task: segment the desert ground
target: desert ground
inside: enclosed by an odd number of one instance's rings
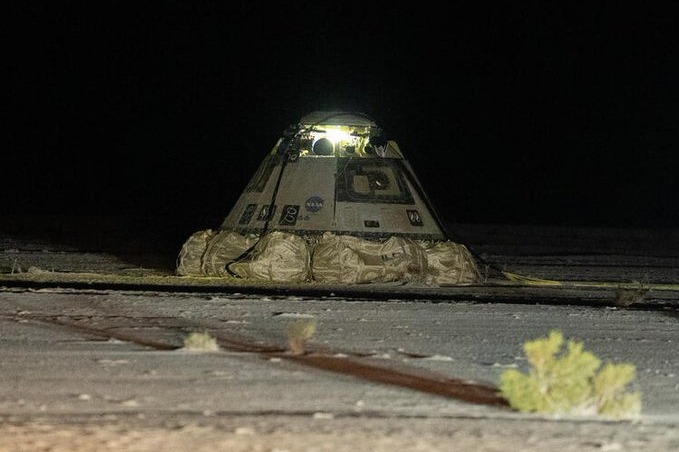
[[[147,277],[171,275],[182,240],[205,223],[141,219],[22,217],[0,221],[0,354],[0,451],[355,451],[667,451],[679,449],[679,369],[678,332],[679,230],[452,224],[451,229],[485,262],[532,277],[574,281],[606,281],[640,288],[637,298],[622,300],[614,285],[589,290],[487,291],[473,289],[405,287],[343,292],[339,290],[297,291],[244,285],[203,288],[68,283],[81,273]],[[527,368],[521,344],[556,329],[581,342],[604,361],[634,363],[637,373],[631,389],[642,393],[642,413],[632,419],[609,419],[598,416],[551,416],[518,412],[489,397],[503,370]],[[288,329],[296,321],[314,321],[315,333],[304,345],[304,354],[291,353]],[[187,349],[186,337],[194,332],[206,332],[217,339],[217,349]]]

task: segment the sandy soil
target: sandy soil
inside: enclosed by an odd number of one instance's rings
[[[391,416],[387,414],[346,415],[341,413],[294,413],[266,412],[239,415],[189,412],[105,412],[90,414],[47,412],[41,415],[2,410],[0,414],[0,452],[57,452],[128,451],[132,452],[227,451],[279,452],[290,451],[383,452],[406,451],[474,451],[478,452],[511,451],[640,451],[667,452],[679,450],[679,429],[677,423],[653,420],[609,422],[599,420],[545,419],[537,417],[497,418],[490,416]],[[674,281],[677,274],[676,246],[679,235],[674,231],[657,231],[649,240],[645,231],[612,231],[600,241],[602,231],[576,231],[565,229],[557,231],[558,240],[554,240],[554,229],[538,229],[542,235],[536,237],[536,229],[489,227],[477,228],[470,225],[461,229],[472,241],[471,245],[488,259],[514,265],[517,270],[543,269],[546,276],[563,275],[564,261],[576,272],[602,268],[612,261],[625,280]],[[1,265],[5,273],[18,263],[27,268],[34,263],[44,269],[127,271],[131,269],[170,269],[180,242],[164,255],[154,254],[155,248],[150,246],[147,254],[131,257],[115,251],[115,247],[91,242],[83,246],[81,237],[73,243],[31,239],[14,234],[0,237],[4,250]],[[667,323],[676,322],[676,317],[670,313],[662,320]],[[563,250],[571,250],[571,255],[564,255]],[[582,262],[595,264],[588,267]]]
[[[330,452],[456,451],[496,452],[507,451],[536,452],[550,450],[581,452],[596,451],[673,451],[679,449],[679,434],[673,429],[655,425],[534,420],[462,419],[395,419],[269,416],[240,416],[236,418],[221,418],[217,421],[188,419],[177,417],[149,419],[75,419],[64,422],[37,421],[4,423],[0,429],[0,452],[91,452],[95,451],[164,452],[211,452],[215,451],[246,452]]]

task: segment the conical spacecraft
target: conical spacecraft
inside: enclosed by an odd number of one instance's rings
[[[260,233],[274,230],[310,234],[329,231],[340,234],[350,234],[362,237],[387,237],[395,235],[434,240],[443,240],[447,238],[444,230],[413,171],[395,141],[387,140],[375,122],[366,116],[356,113],[319,111],[309,114],[287,130],[263,161],[221,227],[245,233]]]
[[[177,274],[189,276],[227,276],[284,282],[303,282],[358,283],[392,281],[401,279],[435,283],[470,284],[481,279],[473,257],[464,245],[451,241],[411,166],[395,141],[388,139],[373,119],[361,113],[338,111],[315,111],[303,117],[285,131],[267,155],[218,229],[198,231],[186,241],[178,258]]]

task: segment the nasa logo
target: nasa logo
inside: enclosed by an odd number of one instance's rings
[[[305,209],[310,212],[316,212],[320,211],[323,207],[324,202],[322,198],[318,196],[311,196],[306,200],[305,205]]]

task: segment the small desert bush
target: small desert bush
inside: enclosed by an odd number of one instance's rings
[[[294,354],[303,354],[305,351],[305,342],[309,339],[316,333],[316,323],[315,319],[301,319],[288,324],[287,334],[290,351]]]
[[[216,341],[216,339],[206,332],[193,332],[184,337],[184,349],[194,351],[218,351],[219,347]]]
[[[624,389],[635,377],[636,367],[630,363],[616,364],[607,363],[600,369],[601,361],[593,353],[583,350],[583,343],[568,340],[564,350],[565,341],[561,332],[552,330],[548,337],[526,342],[523,347],[528,361],[531,367],[526,374],[516,369],[508,369],[500,375],[500,391],[512,408],[524,412],[532,412],[556,415],[598,415],[615,418],[628,418],[637,415],[641,409],[641,395],[637,392],[628,392]]]

